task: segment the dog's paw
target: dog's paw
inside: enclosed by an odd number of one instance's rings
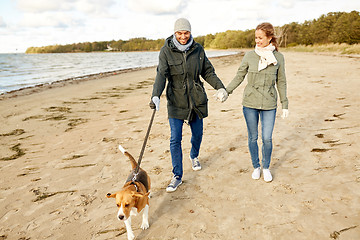
[[[146,222],[143,221],[141,226],[141,230],[142,228],[144,230],[149,228],[149,224],[146,220]]]
[[[127,232],[127,234],[128,240],[132,240],[135,239],[135,236],[133,232],[131,231],[132,232]]]

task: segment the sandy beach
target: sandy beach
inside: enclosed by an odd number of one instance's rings
[[[185,124],[183,141],[184,165],[184,182],[175,193],[166,193],[165,189],[171,177],[171,162],[169,150],[170,131],[167,116],[165,95],[161,99],[160,110],[156,114],[141,166],[149,173],[152,181],[152,195],[149,214],[150,229],[140,230],[141,217],[134,217],[132,224],[136,239],[292,239],[336,239],[347,240],[360,239],[360,80],[360,56],[344,56],[333,54],[284,52],[288,85],[289,110],[291,115],[286,119],[280,118],[282,108],[278,109],[273,138],[274,149],[270,168],[275,179],[270,183],[251,179],[252,168],[247,145],[247,131],[242,112],[241,100],[245,83],[238,87],[225,103],[216,102],[214,98],[215,90],[205,83],[209,100],[209,117],[204,120],[204,136],[199,158],[203,168],[199,173],[192,171],[188,157],[190,149],[190,129]],[[148,105],[156,72],[155,66],[79,81],[70,81],[16,92],[0,96],[0,239],[127,239],[125,225],[116,218],[117,210],[114,199],[106,199],[106,193],[120,190],[130,171],[130,162],[117,148],[121,143],[137,160],[152,112]],[[241,55],[211,58],[217,74],[226,86],[232,80],[242,59]]]

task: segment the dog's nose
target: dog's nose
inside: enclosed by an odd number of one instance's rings
[[[124,215],[120,215],[118,216],[119,220],[123,220],[124,219]]]

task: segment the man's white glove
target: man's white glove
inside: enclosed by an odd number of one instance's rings
[[[159,111],[160,104],[160,100],[159,97],[155,96],[152,98],[152,102],[154,103],[156,110],[157,111]]]
[[[283,119],[288,117],[289,115],[289,110],[287,109],[283,109],[282,112],[282,117],[281,115],[282,119]]]
[[[219,88],[221,89],[218,89],[216,95],[215,93],[216,99],[217,100],[223,102],[227,100],[228,96],[228,95],[227,91],[223,88]]]

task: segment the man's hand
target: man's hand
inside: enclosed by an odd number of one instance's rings
[[[154,96],[149,104],[150,108],[152,109],[156,109],[156,111],[159,111],[160,104],[160,100],[159,97],[155,96]]]

